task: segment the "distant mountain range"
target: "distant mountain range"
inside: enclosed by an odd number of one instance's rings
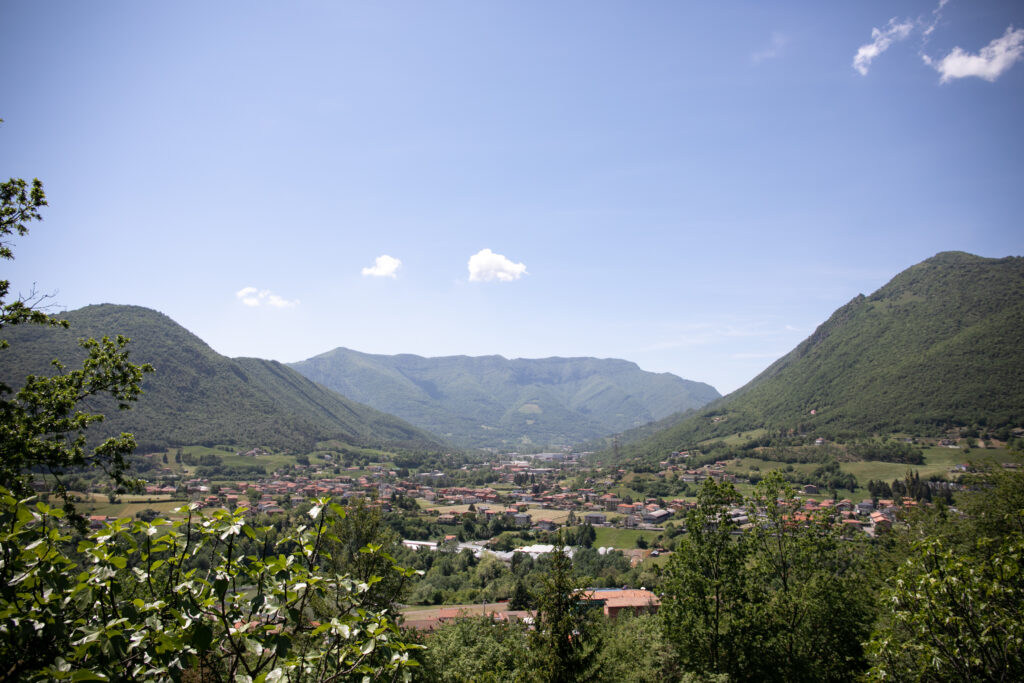
[[[657,374],[641,370],[636,364],[624,360],[585,358],[506,359],[499,356],[426,358],[414,355],[375,355],[339,348],[290,366],[303,375],[347,397],[401,417],[411,423],[465,447],[491,447],[505,449],[556,444],[571,444],[636,426],[708,403],[721,395],[710,385],[682,379],[669,373]]]
[[[640,438],[627,446],[624,455],[658,455],[705,440],[760,428],[776,431],[795,430],[823,435],[905,432],[935,435],[949,428],[977,425],[985,428],[1016,427],[1024,423],[1024,257],[990,259],[959,252],[944,252],[906,270],[870,296],[859,295],[837,311],[808,338],[743,387],[693,414],[663,421],[661,431],[634,433]]]
[[[372,355],[341,348],[290,366],[252,358],[227,359],[166,316],[146,308],[105,304],[67,312],[70,330],[23,325],[3,329],[11,347],[0,352],[0,380],[17,388],[27,374],[52,372],[49,362],[57,357],[69,365],[82,358],[78,337],[123,334],[132,338],[132,360],[154,364],[157,372],[144,378],[144,395],[132,411],[122,412],[98,402],[95,407],[108,415],[101,432],[134,431],[143,450],[179,445],[228,443],[311,449],[316,442],[333,438],[352,445],[423,450],[442,450],[445,441],[464,447],[524,448],[581,442],[620,432],[624,455],[654,456],[704,441],[757,429],[830,435],[898,432],[936,434],[953,427],[1009,428],[1024,424],[1024,257],[993,259],[947,251],[906,270],[870,296],[860,295],[839,309],[808,338],[742,388],[723,398],[709,385],[643,371],[629,361],[587,358],[507,359],[497,356],[432,358]]]
[[[4,328],[4,335],[11,347],[1,352],[0,381],[19,388],[26,375],[52,373],[49,362],[56,357],[70,367],[84,357],[76,342],[78,338],[122,334],[131,338],[130,357],[134,363],[151,363],[157,371],[144,377],[144,394],[130,411],[119,411],[112,405],[95,401],[94,406],[108,417],[89,431],[105,434],[133,431],[142,450],[193,444],[220,444],[259,445],[300,450],[313,448],[318,441],[333,439],[352,445],[438,451],[444,447],[436,437],[393,416],[349,400],[314,383],[281,363],[251,358],[230,359],[214,352],[207,344],[163,314],[142,307],[105,304],[90,306],[57,316],[70,321],[70,330],[30,325]]]

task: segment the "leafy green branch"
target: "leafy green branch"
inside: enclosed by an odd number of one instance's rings
[[[364,680],[411,679],[411,651],[419,646],[404,643],[392,614],[364,606],[366,594],[379,577],[364,582],[322,570],[322,544],[336,522],[324,509],[343,515],[345,511],[323,498],[309,512],[313,524],[289,530],[271,541],[272,527],[252,528],[243,510],[217,510],[207,515],[192,506],[180,520],[118,520],[88,534],[78,545],[79,564],[63,554],[71,538],[63,510],[17,498],[0,488],[0,580],[0,661],[9,662],[0,673],[0,680],[139,680],[178,681],[191,674],[212,681],[336,681],[356,676]],[[315,620],[310,601],[329,597],[338,610],[329,619]],[[254,542],[260,552],[242,556],[240,535]],[[211,550],[213,559],[204,570],[195,558]]]

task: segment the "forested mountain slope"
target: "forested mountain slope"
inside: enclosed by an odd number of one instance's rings
[[[1024,418],[1024,257],[990,259],[959,252],[943,252],[904,271],[870,296],[860,295],[836,311],[813,334],[745,386],[666,429],[629,446],[628,454],[665,452],[704,440],[762,427],[775,431],[792,429],[824,435],[841,432],[881,432],[938,433],[951,427],[977,424],[991,428],[1019,426]]]
[[[414,355],[375,355],[339,348],[291,366],[307,377],[352,399],[399,416],[416,425],[465,446],[508,448],[523,444],[569,444],[640,425],[683,410],[699,407],[720,396],[713,387],[665,373],[657,374],[641,370],[636,364],[624,360],[585,358],[506,359],[499,356],[426,358]]]
[[[229,443],[299,449],[312,447],[317,441],[335,438],[354,445],[369,445],[433,450],[443,447],[437,438],[399,419],[337,395],[278,362],[249,358],[232,359],[219,355],[204,342],[163,314],[142,307],[105,304],[90,306],[57,316],[70,321],[70,330],[21,324],[4,330],[11,347],[1,352],[0,380],[18,388],[28,373],[40,374],[54,372],[49,362],[56,357],[71,368],[84,357],[76,342],[78,338],[122,335],[129,336],[132,362],[153,364],[156,371],[145,376],[143,395],[131,411],[119,411],[113,406],[97,402],[96,410],[107,413],[105,422],[92,431],[106,433],[129,431],[135,433],[140,449],[153,449],[175,445]]]

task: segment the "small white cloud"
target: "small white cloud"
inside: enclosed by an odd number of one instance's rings
[[[299,302],[296,300],[292,302],[274,294],[270,294],[266,300],[268,305],[277,308],[285,308],[294,307]]]
[[[375,263],[372,267],[365,267],[361,270],[362,276],[386,277],[397,278],[396,271],[401,265],[401,260],[385,254],[377,257]]]
[[[903,40],[909,35],[915,26],[914,22],[908,19],[901,22],[892,17],[884,29],[872,28],[872,42],[861,46],[854,57],[853,66],[861,75],[867,75],[870,64],[877,57],[889,48],[894,41]]]
[[[506,281],[513,281],[519,279],[527,271],[524,263],[515,263],[503,255],[492,252],[489,248],[485,248],[470,257],[468,263],[469,281],[489,281],[493,280]]]
[[[958,78],[977,77],[992,83],[1024,55],[1024,29],[1014,29],[1011,25],[1002,36],[992,41],[977,54],[971,54],[956,46],[950,53],[937,62],[924,54],[923,58],[926,63],[936,69],[941,75],[940,82],[945,83]]]
[[[253,287],[246,287],[236,292],[236,297],[240,299],[242,303],[248,306],[258,306],[260,302],[259,299],[259,290]]]
[[[756,52],[751,55],[751,61],[756,64],[780,56],[785,46],[789,41],[787,36],[779,32],[773,32],[771,38],[771,42],[770,46],[760,51]]]
[[[298,305],[299,300],[288,300],[267,290],[261,290],[251,287],[245,287],[236,292],[236,296],[244,305],[252,307],[258,307],[265,304],[271,307],[280,308],[289,308]]]

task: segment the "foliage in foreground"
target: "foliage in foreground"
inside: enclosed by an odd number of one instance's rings
[[[133,435],[125,433],[110,437],[91,449],[87,447],[86,431],[90,425],[104,420],[104,415],[89,409],[88,400],[107,396],[115,408],[127,410],[140,394],[143,373],[154,370],[150,365],[136,365],[128,361],[127,338],[119,335],[112,340],[108,337],[77,340],[84,356],[81,368],[70,369],[58,361],[47,359],[56,373],[49,377],[29,375],[18,392],[0,380],[0,479],[22,496],[31,491],[31,470],[43,471],[55,477],[67,508],[74,510],[60,482],[60,475],[69,467],[98,466],[119,485],[130,484],[125,475],[127,467],[126,458],[137,446]],[[30,185],[20,178],[0,184],[0,259],[14,259],[8,237],[27,234],[29,223],[40,220],[39,209],[47,204],[42,185],[37,179]],[[6,336],[12,326],[67,327],[67,323],[53,318],[37,307],[43,297],[33,296],[7,301],[10,285],[9,280],[0,280],[0,329]],[[9,342],[0,338],[0,347],[6,363],[11,363]]]
[[[965,557],[947,547],[938,539],[923,540],[915,549],[916,553],[901,566],[883,597],[893,610],[890,621],[872,640],[869,652],[876,664],[870,673],[873,680],[900,679],[926,681],[946,680],[1005,681],[1024,679],[1024,573],[1020,570],[1024,556],[1024,540],[1017,538],[1003,544],[990,557],[981,551]],[[990,542],[982,541],[977,550],[982,551]]]
[[[752,498],[744,502],[731,484],[705,480],[698,497],[698,506],[687,516],[688,535],[678,546],[667,568],[661,616],[666,636],[675,646],[685,669],[705,675],[726,674],[737,680],[799,680],[842,681],[867,667],[861,645],[868,637],[874,615],[864,577],[863,544],[843,539],[831,519],[804,516],[792,489],[774,473],[759,484]],[[740,534],[729,510],[745,510],[755,527]]]
[[[973,481],[974,490],[964,499],[965,518],[944,522],[911,544],[907,555],[887,582],[881,598],[888,611],[867,648],[872,665],[868,678],[872,680],[940,681],[951,680],[988,681],[1024,680],[1024,492],[1024,471],[990,468],[981,472]]]
[[[15,498],[7,489],[0,489],[0,676],[2,680],[311,681],[411,679],[410,651],[417,646],[405,644],[390,613],[364,607],[364,598],[378,577],[363,582],[321,569],[331,561],[324,548],[333,535],[333,517],[344,517],[344,509],[323,498],[309,512],[310,524],[277,534],[271,527],[253,528],[244,519],[244,511],[217,510],[208,516],[192,508],[184,520],[118,521],[91,533],[78,543],[79,564],[64,556],[71,538],[59,509]],[[313,603],[330,605],[331,617],[313,621]],[[201,553],[213,554],[209,569],[201,569],[189,560]],[[243,556],[243,539],[251,541],[260,551]],[[368,547],[363,552],[376,553],[380,548]]]

